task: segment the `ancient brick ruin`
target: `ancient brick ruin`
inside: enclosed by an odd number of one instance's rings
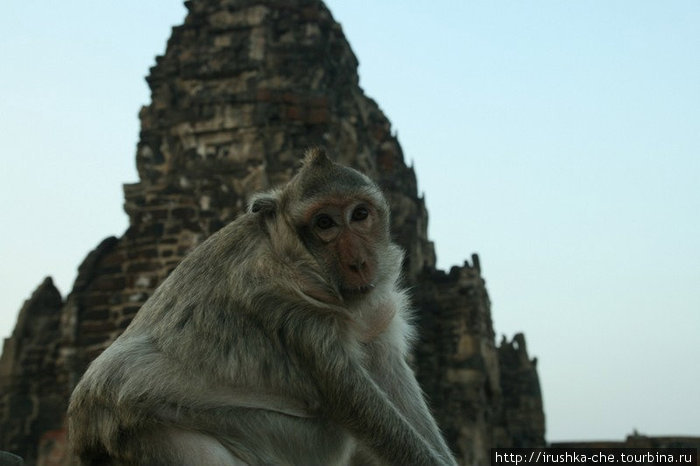
[[[477,256],[446,273],[435,268],[434,248],[427,236],[427,213],[423,199],[418,196],[414,171],[405,164],[401,148],[385,115],[358,85],[357,61],[339,26],[320,0],[193,0],[185,3],[189,12],[184,24],[174,28],[164,56],[158,57],[147,78],[153,101],[140,111],[141,131],[136,156],[140,181],[124,186],[125,206],[131,225],[121,238],[107,237],[84,260],[71,293],[64,300],[48,278],[23,306],[13,335],[5,341],[0,366],[0,448],[22,455],[28,464],[72,464],[65,454],[64,415],[68,397],[87,365],[121,333],[153,290],[191,249],[242,212],[251,193],[282,183],[291,177],[305,148],[323,144],[335,159],[364,171],[379,182],[391,203],[394,238],[407,250],[406,276],[413,289],[421,337],[415,352],[415,369],[450,444],[463,464],[488,464],[490,446],[544,445],[544,417],[535,361],[528,358],[523,335],[496,346],[489,301]]]

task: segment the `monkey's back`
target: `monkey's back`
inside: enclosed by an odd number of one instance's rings
[[[239,457],[254,463],[283,463],[297,457],[299,464],[334,464],[351,454],[352,440],[341,428],[319,417],[310,418],[312,408],[306,400],[318,395],[282,347],[273,343],[275,336],[270,331],[284,318],[285,304],[275,298],[280,290],[261,288],[259,261],[266,261],[265,270],[275,270],[274,259],[260,256],[257,251],[266,238],[260,235],[258,221],[245,214],[209,238],[183,260],[147,301],[125,332],[92,363],[73,392],[69,409],[69,436],[73,447],[85,464],[107,464],[109,458],[128,464],[177,464],[187,454],[177,454],[188,436],[181,432],[201,433],[212,438]],[[317,459],[311,462],[305,446],[312,446]],[[170,451],[172,456],[165,460],[153,451]],[[220,277],[228,277],[225,292],[221,290]],[[238,388],[227,385],[223,380],[237,380]],[[261,302],[267,308],[261,313]],[[222,336],[221,328],[229,329]]]

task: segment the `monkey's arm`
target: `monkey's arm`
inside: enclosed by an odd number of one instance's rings
[[[326,397],[330,415],[349,430],[379,456],[391,464],[446,465],[451,463],[436,450],[430,446],[411,424],[410,425],[361,367],[354,367],[351,361],[341,375],[340,370],[326,379],[326,385],[321,391]]]
[[[445,458],[428,443],[397,409],[360,363],[360,358],[345,346],[326,327],[324,332],[317,328],[312,334],[297,339],[302,358],[309,363],[309,369],[321,395],[325,414],[344,427],[377,455],[389,464],[434,465],[446,465],[455,464],[450,457]],[[319,340],[319,334],[325,337]]]
[[[397,349],[393,348],[387,348],[383,345],[375,345],[373,363],[370,368],[372,376],[391,401],[407,420],[443,459],[446,464],[457,465],[452,453],[446,444],[434,419],[426,403],[421,389],[413,372]]]

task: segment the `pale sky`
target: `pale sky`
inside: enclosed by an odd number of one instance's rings
[[[448,269],[478,252],[491,300],[496,337],[524,331],[531,357],[536,355],[544,398],[548,440],[621,440],[635,429],[647,435],[700,435],[700,26],[700,1],[633,0],[365,1],[328,0],[360,63],[360,84],[392,121],[408,163],[413,163],[430,212],[430,235],[436,244],[439,268]],[[171,26],[181,23],[186,12],[180,1],[123,0],[119,2],[10,2],[0,16],[0,134],[2,157],[0,187],[3,227],[0,231],[0,337],[10,336],[21,304],[48,274],[65,297],[70,290],[80,262],[104,237],[123,234],[127,226],[121,184],[136,181],[135,148],[139,133],[138,110],[151,99],[144,79],[157,54],[163,54]]]

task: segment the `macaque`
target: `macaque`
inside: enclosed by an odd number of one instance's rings
[[[332,162],[321,149],[308,150],[301,169],[286,186],[253,196],[247,212],[195,248],[154,292],[122,335],[92,363],[72,394],[69,410],[69,440],[84,465],[238,465],[245,464],[342,465],[370,461],[377,464],[414,465],[456,465],[455,459],[443,439],[406,358],[414,335],[406,291],[399,286],[403,251],[390,240],[389,206],[377,185],[358,171]]]

